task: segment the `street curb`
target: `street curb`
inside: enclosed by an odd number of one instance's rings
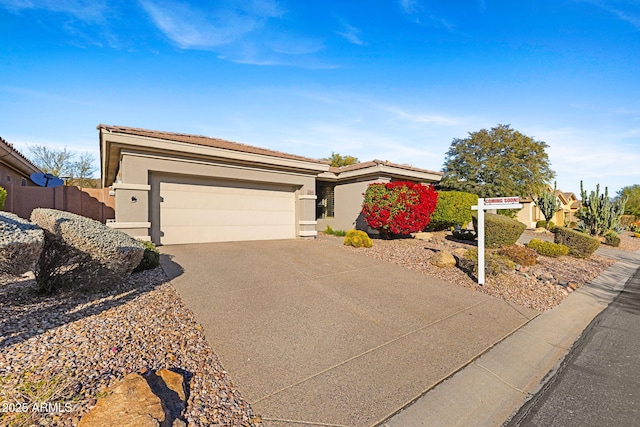
[[[638,261],[624,258],[611,266],[590,283],[577,289],[558,306],[539,315],[452,376],[435,387],[411,404],[381,424],[382,427],[444,426],[501,426],[513,416],[546,382],[560,366],[561,362],[592,320],[613,301],[639,268]]]

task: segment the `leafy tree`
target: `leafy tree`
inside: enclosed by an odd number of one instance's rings
[[[347,155],[343,156],[337,153],[332,152],[330,157],[321,160],[326,160],[331,161],[331,167],[339,167],[351,165],[359,163],[359,161],[356,157]]]
[[[93,156],[88,153],[82,153],[76,161],[76,154],[66,148],[60,149],[53,148],[43,145],[34,145],[29,147],[32,157],[31,159],[34,164],[45,173],[49,173],[58,177],[69,177],[66,184],[73,185],[79,185],[85,187],[97,187],[96,180],[91,177],[97,170]]]
[[[546,189],[542,191],[541,196],[531,196],[536,206],[538,206],[546,221],[549,221],[553,219],[555,213],[560,210],[561,206],[557,198],[556,193],[556,184],[554,181],[554,187],[552,192]]]
[[[481,197],[514,196],[526,196],[539,193],[544,186],[555,174],[550,168],[549,158],[545,150],[548,146],[545,142],[536,140],[513,129],[508,125],[499,124],[490,130],[483,129],[476,132],[470,132],[466,139],[454,139],[447,153],[443,169],[444,175],[440,185],[444,188],[473,193]]]
[[[633,215],[636,217],[640,217],[640,185],[636,184],[634,185],[625,187],[620,190],[617,194],[619,200],[627,199],[627,202],[625,206],[625,214],[629,215]]]

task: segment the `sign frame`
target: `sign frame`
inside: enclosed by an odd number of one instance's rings
[[[484,215],[486,210],[503,209],[520,209],[524,206],[519,201],[519,196],[509,196],[511,197],[481,198],[478,199],[478,204],[470,208],[478,211],[478,231],[477,235],[478,247],[478,272],[477,283],[480,285],[484,285],[485,281],[485,232]],[[488,199],[489,203],[485,203]]]

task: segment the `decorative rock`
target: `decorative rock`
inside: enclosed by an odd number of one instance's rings
[[[44,232],[36,225],[14,214],[6,212],[0,212],[0,273],[4,273],[12,275],[20,275],[34,269],[42,251],[44,243]]]
[[[456,260],[450,252],[443,250],[441,250],[431,257],[430,262],[434,265],[441,268],[454,267],[456,264]]]
[[[575,282],[568,282],[567,287],[568,288],[573,289],[571,290],[576,290],[579,286],[579,284]]]
[[[468,249],[461,248],[459,247],[452,250],[452,253],[461,258],[464,258],[466,254],[467,250]]]
[[[138,427],[177,427],[186,425],[183,421],[179,419],[185,407],[185,395],[184,384],[182,375],[163,369],[157,373],[149,372],[145,378],[136,373],[131,373],[109,390],[104,398],[99,399],[95,407],[80,420],[78,427]]]
[[[555,281],[554,275],[548,272],[546,272],[541,275],[540,275],[537,277],[541,280],[548,281]]]
[[[421,240],[431,240],[433,237],[433,233],[425,232],[417,232],[419,233],[414,233],[414,239]]]

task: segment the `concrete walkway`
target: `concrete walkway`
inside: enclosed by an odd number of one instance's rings
[[[535,317],[537,312],[388,263],[349,251],[327,242],[289,240],[166,246],[161,248],[163,265],[178,292],[203,326],[208,340],[238,388],[267,426],[372,426],[383,422],[429,390],[474,360]],[[459,387],[461,394],[456,398],[450,393],[418,408],[417,417],[422,418],[428,412],[443,411],[438,402],[451,403],[454,399],[496,403],[504,397],[494,389],[488,393],[477,378]],[[546,316],[541,327],[545,331],[543,339],[531,333],[518,338],[524,346],[541,339],[553,354],[554,342],[563,349],[570,345],[568,337],[578,332],[581,324],[556,324]],[[496,379],[506,358],[510,364],[527,365],[530,359],[512,358],[511,347],[502,349],[503,358],[484,356],[473,364],[484,375]],[[505,382],[510,380],[522,390],[535,380],[502,377],[501,388],[512,390]],[[406,411],[389,421],[390,425],[405,426],[402,420]],[[553,362],[543,361],[535,365],[540,369]],[[438,422],[414,425],[453,425]]]
[[[640,419],[640,335],[638,331],[640,324],[640,269],[615,299],[589,326],[566,358],[558,372],[531,401],[527,403],[509,423],[508,427],[525,426],[573,426],[590,427],[613,426],[637,426]]]
[[[558,306],[540,315],[449,379],[428,392],[414,403],[382,424],[386,427],[437,426],[500,426],[506,421],[543,386],[546,380],[555,373],[564,358],[585,329],[591,322],[620,292],[640,267],[640,255],[610,248],[599,248],[598,253],[619,260],[592,282],[574,292]]]

